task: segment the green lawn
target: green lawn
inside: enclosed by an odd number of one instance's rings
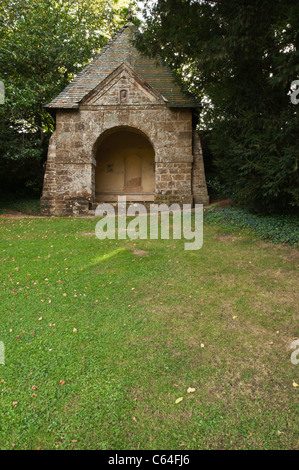
[[[0,280],[1,310],[0,339],[5,344],[5,365],[0,365],[0,449],[176,449],[298,449],[298,423],[297,389],[299,365],[291,364],[291,343],[298,335],[298,251],[294,247],[267,243],[237,231],[224,234],[211,224],[204,227],[204,246],[198,251],[183,251],[183,241],[174,240],[100,241],[94,235],[95,219],[1,218],[0,223],[0,250],[1,272]]]

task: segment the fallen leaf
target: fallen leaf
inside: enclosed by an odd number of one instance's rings
[[[65,384],[65,381],[64,380],[60,380],[59,385],[61,386]]]
[[[183,397],[179,397],[175,402],[176,404],[180,403],[183,399]]]
[[[293,384],[292,384],[294,388],[298,387],[299,385],[294,381],[293,380]]]

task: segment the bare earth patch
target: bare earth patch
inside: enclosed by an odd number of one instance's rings
[[[234,242],[241,239],[240,238],[240,237],[233,236],[230,234],[225,234],[217,236],[217,240],[224,242]]]
[[[13,210],[9,210],[9,212],[1,214],[0,215],[1,218],[11,218],[15,219],[30,218],[41,218],[41,216],[37,215],[26,214],[18,211]]]
[[[134,255],[141,256],[148,256],[148,252],[144,250],[142,250],[134,249],[133,252]]]
[[[229,199],[221,199],[219,200],[211,200],[209,206],[217,204],[217,208],[220,208],[218,209],[229,207],[233,205],[233,202]]]

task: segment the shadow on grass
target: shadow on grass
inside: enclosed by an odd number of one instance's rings
[[[3,191],[0,195],[0,214],[8,214],[12,213],[17,212],[28,215],[40,215],[40,198],[34,198],[24,194],[7,193],[7,192],[3,193]]]

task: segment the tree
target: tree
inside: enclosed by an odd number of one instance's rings
[[[299,6],[296,0],[255,0],[234,2],[230,0],[215,1],[160,0],[152,6],[150,2],[145,2],[146,27],[138,42],[139,48],[152,55],[158,54],[164,58],[190,90],[205,99],[200,124],[206,131],[218,173],[226,188],[236,202],[245,204],[253,209],[265,212],[288,210],[299,205],[298,165],[299,124],[298,107],[291,103],[289,94],[290,84],[299,77]]]
[[[14,0],[2,0],[0,7],[0,78],[5,84],[5,104],[0,106],[0,176],[1,184],[11,183],[9,176],[13,177],[14,185],[18,182],[18,178],[29,187],[34,186],[39,193],[41,186],[41,162],[45,157],[49,137],[54,128],[54,119],[43,107],[54,98],[104,45],[123,24],[127,12],[126,1],[88,0]],[[32,174],[32,166],[38,169],[34,179],[33,174],[28,175],[29,167]]]

